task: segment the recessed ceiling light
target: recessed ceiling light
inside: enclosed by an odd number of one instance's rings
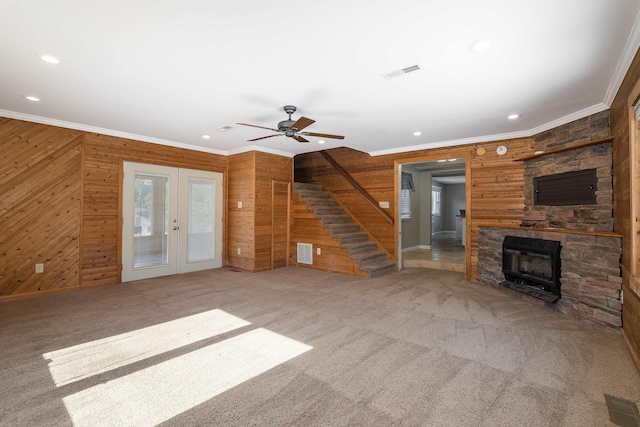
[[[510,120],[514,120],[520,117],[520,115],[516,114],[512,114],[506,117]]]
[[[322,140],[319,140],[318,143],[321,144],[325,144],[326,141]]]
[[[202,136],[203,139],[210,139],[211,137],[210,135],[204,134]]]
[[[23,95],[21,96],[30,101],[37,102],[41,100],[41,99],[35,96],[29,95]]]
[[[414,134],[412,135],[417,136],[419,136],[423,133],[420,131],[416,131],[412,133]]]
[[[491,46],[491,45],[490,41],[484,39],[480,39],[475,41],[469,45],[469,50],[473,52],[482,52],[488,50]]]
[[[60,64],[61,62],[58,58],[52,55],[46,54],[38,54],[38,57],[42,60],[48,63],[53,64]]]

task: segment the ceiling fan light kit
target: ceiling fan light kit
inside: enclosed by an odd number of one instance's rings
[[[297,121],[292,120],[291,115],[298,109],[292,105],[286,105],[282,108],[289,117],[287,120],[279,121],[277,129],[243,123],[236,123],[240,125],[270,130],[274,132],[278,132],[277,134],[260,137],[248,140],[250,142],[283,135],[287,137],[292,138],[302,143],[306,143],[311,142],[303,137],[306,136],[337,139],[344,139],[344,136],[320,133],[308,132],[301,132],[301,131],[315,122],[316,121],[305,117],[300,117]]]

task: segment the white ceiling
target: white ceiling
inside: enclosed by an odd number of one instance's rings
[[[271,0],[0,0],[0,115],[224,154],[254,149],[289,155],[344,145],[373,155],[530,135],[608,108],[638,47],[640,0],[421,0],[315,1]],[[287,116],[281,109],[287,103],[299,107],[293,119],[303,116],[317,120],[307,131],[345,135],[346,139],[302,144],[282,136],[249,143],[245,140],[271,134],[268,130],[237,126],[238,121],[272,128]],[[388,81],[381,75],[418,63],[422,70]],[[490,40],[493,46],[485,52],[472,52],[467,47],[478,39]],[[63,62],[56,66],[38,59],[41,52],[58,56]],[[40,96],[41,102],[29,102],[20,95]],[[505,119],[511,113],[522,114],[518,120]],[[234,127],[225,133],[215,131],[222,126]]]

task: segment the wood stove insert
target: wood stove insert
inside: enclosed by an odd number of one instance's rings
[[[511,236],[505,236],[502,249],[502,270],[506,280],[499,284],[503,286],[526,294],[550,303],[555,302],[561,297],[560,286],[561,265],[560,254],[561,246],[560,241]]]

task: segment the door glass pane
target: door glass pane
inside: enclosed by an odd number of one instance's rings
[[[187,244],[187,262],[210,260],[214,258],[214,219],[215,181],[198,178],[189,178],[188,191],[189,191],[188,204],[188,221],[187,225],[188,229]]]
[[[169,227],[168,206],[168,186],[169,180],[167,176],[138,173],[135,175],[134,218],[134,237],[133,258],[134,268],[140,268],[167,265],[167,235]]]

